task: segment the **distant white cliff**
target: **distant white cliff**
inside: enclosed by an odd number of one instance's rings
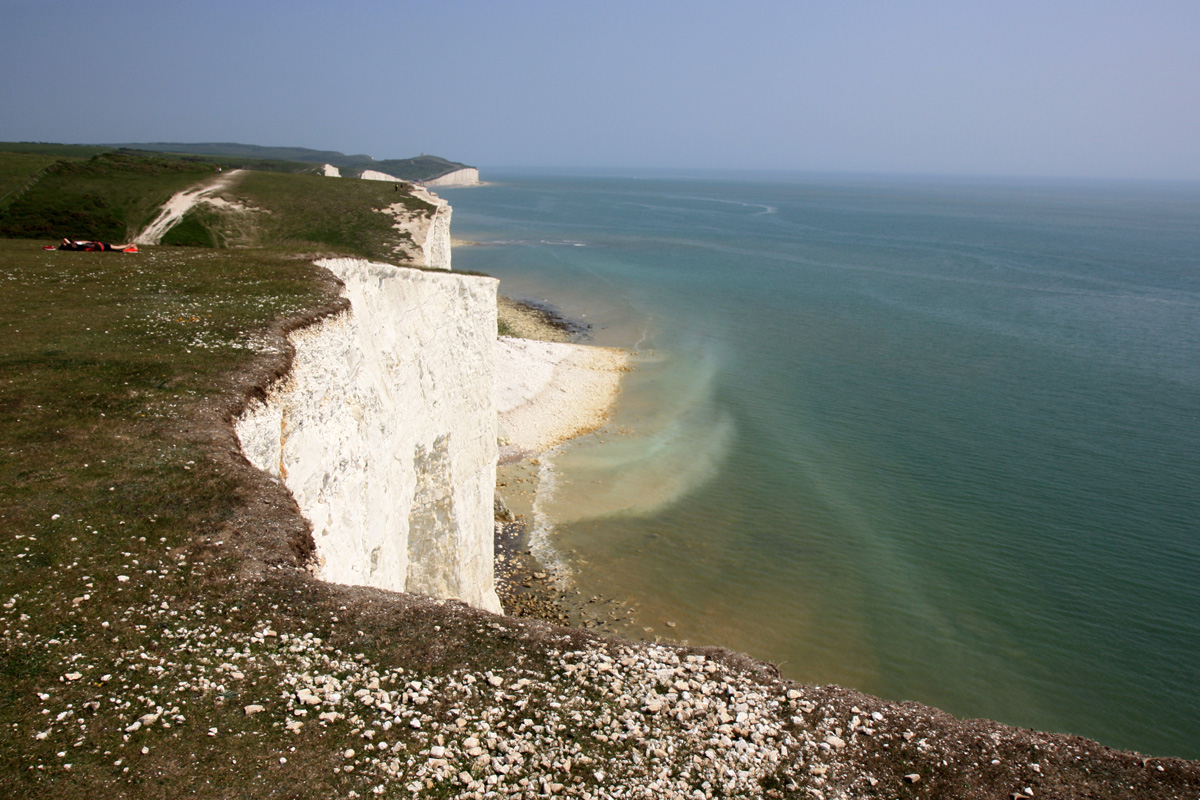
[[[319,261],[342,280],[352,309],[292,334],[295,356],[290,373],[236,423],[247,459],[287,484],[313,528],[320,576],[329,581],[455,598],[496,613],[501,611],[493,576],[493,501],[497,455],[493,382],[493,351],[496,333],[496,281],[490,278],[437,273],[351,259]]]
[[[431,180],[421,182],[428,187],[455,187],[479,185],[480,181],[478,168],[463,168]]]
[[[365,170],[359,175],[360,179],[390,182],[406,182],[401,179],[386,173],[375,170]]]

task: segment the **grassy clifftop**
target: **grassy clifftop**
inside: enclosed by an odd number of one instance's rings
[[[411,193],[406,186],[374,181],[342,180],[277,171],[247,170],[231,185],[220,205],[200,204],[164,236],[163,244],[217,247],[255,247],[391,259],[408,235],[395,229],[393,218],[378,211],[397,204],[412,212],[431,213],[435,207]],[[41,239],[52,243],[63,237],[126,242],[147,226],[173,194],[216,177],[219,167],[208,163],[127,152],[103,152],[85,160],[34,154],[0,152],[0,186],[8,187],[7,200],[0,205],[0,237]]]

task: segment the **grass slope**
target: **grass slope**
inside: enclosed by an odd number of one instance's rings
[[[40,178],[42,171],[61,160],[55,156],[31,154],[0,154],[0,209],[7,207],[35,181]]]
[[[127,154],[103,153],[84,161],[60,160],[46,167],[37,182],[19,194],[0,214],[0,236],[57,240],[63,237],[121,242],[127,241],[152,220],[161,206],[176,192],[193,185],[216,171],[213,166],[160,158],[144,158]],[[28,155],[0,153],[0,163],[6,171],[16,170]]]
[[[312,175],[293,175],[252,171],[246,173],[228,195],[238,202],[255,210],[246,215],[226,215],[232,227],[226,240],[233,246],[259,246],[340,253],[378,259],[394,259],[395,248],[409,238],[395,229],[393,218],[379,210],[398,203],[412,211],[432,213],[433,206],[413,196],[401,186],[384,182],[336,179]],[[196,223],[225,236],[219,222],[196,219]],[[213,213],[201,210],[200,215]]]
[[[247,170],[225,196],[244,210],[225,210],[201,203],[163,237],[163,244],[211,247],[251,247],[390,259],[410,237],[394,228],[394,219],[380,210],[397,204],[417,213],[432,213],[435,207],[411,194],[404,186],[376,181],[342,180],[288,172]],[[55,242],[63,236],[126,242],[154,218],[159,207],[173,194],[215,175],[216,167],[209,163],[124,152],[102,153],[85,161],[57,160],[49,156],[0,152],[0,180],[15,188],[13,201],[0,209],[0,235]]]
[[[245,497],[206,458],[205,445],[186,429],[198,403],[220,390],[226,374],[255,355],[255,331],[320,299],[313,267],[287,260],[205,251],[163,251],[139,255],[44,252],[27,242],[0,239],[0,275],[6,298],[0,357],[0,448],[0,580],[6,604],[0,666],[0,713],[9,735],[0,738],[0,796],[15,796],[56,784],[63,790],[80,780],[92,788],[123,772],[111,763],[127,749],[123,731],[130,723],[117,707],[96,709],[86,726],[75,726],[83,739],[36,736],[50,721],[39,714],[50,696],[81,715],[84,695],[94,694],[103,673],[130,674],[121,654],[161,647],[161,631],[132,618],[161,603],[190,603],[228,565],[210,543]],[[65,663],[102,666],[84,685],[60,681]],[[70,749],[75,772],[65,777],[56,751]]]

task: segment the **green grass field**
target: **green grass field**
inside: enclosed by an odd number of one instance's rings
[[[433,211],[431,206],[388,182],[327,178],[319,176],[247,171],[229,194],[255,211],[229,219],[230,233],[226,240],[232,246],[261,246],[300,250],[316,248],[350,255],[389,260],[395,257],[394,248],[408,238],[393,227],[394,219],[378,211],[397,202],[414,211]],[[211,220],[200,223],[222,235],[219,222]]]
[[[104,797],[106,781],[125,774],[112,761],[137,751],[125,741],[126,721],[119,706],[97,708],[67,737],[35,737],[51,722],[40,713],[52,697],[59,708],[83,714],[83,704],[96,696],[101,674],[117,674],[122,691],[143,688],[124,662],[134,652],[152,652],[162,646],[162,627],[147,625],[146,610],[176,603],[180,609],[209,598],[214,582],[228,581],[229,563],[211,543],[244,498],[242,489],[212,463],[206,442],[188,429],[200,406],[227,388],[228,374],[257,355],[264,329],[274,321],[322,302],[316,267],[289,259],[197,249],[161,249],[140,255],[46,252],[30,241],[0,239],[0,281],[6,298],[0,356],[0,487],[0,578],[6,610],[0,664],[0,719],[10,734],[0,738],[0,796],[15,796],[56,786],[63,792],[77,779]],[[217,705],[189,705],[197,724],[230,726]],[[88,671],[89,683],[63,683],[69,663]],[[62,748],[70,750],[73,775],[62,781]],[[169,796],[171,791],[147,786],[147,796]]]

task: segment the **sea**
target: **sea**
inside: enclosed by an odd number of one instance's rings
[[[775,664],[792,681],[846,686],[893,701],[919,701],[955,715],[1089,737],[1112,747],[1200,759],[1200,184],[785,174],[496,171],[484,186],[439,190],[453,205],[454,267],[496,276],[503,294],[542,304],[588,326],[589,343],[627,347],[635,356],[611,424],[542,457],[533,523],[536,554],[585,595],[619,599],[633,617],[632,635],[727,647]]]

